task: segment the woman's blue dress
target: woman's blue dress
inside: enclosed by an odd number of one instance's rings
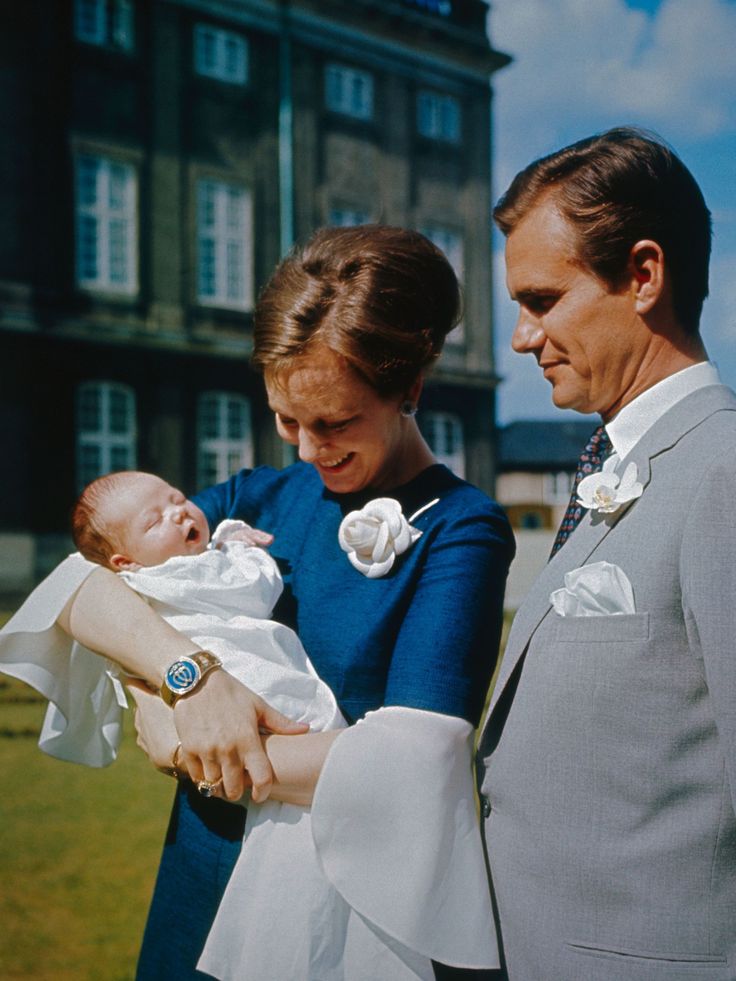
[[[431,466],[407,484],[383,495],[398,499],[407,518],[434,499],[440,500],[411,523],[424,533],[383,578],[369,579],[353,568],[338,543],[338,528],[344,516],[377,495],[373,494],[337,495],[326,489],[312,465],[298,463],[282,471],[264,467],[243,472],[195,497],[213,529],[225,517],[239,518],[276,536],[270,551],[279,566],[286,585],[273,617],[295,628],[317,672],[332,689],[348,723],[384,705],[401,705],[459,716],[477,725],[498,653],[506,575],[514,552],[513,537],[503,510],[488,497],[440,465]],[[180,784],[167,834],[138,967],[138,981],[203,979],[195,966],[241,845],[245,818],[243,807],[200,796],[188,782]]]

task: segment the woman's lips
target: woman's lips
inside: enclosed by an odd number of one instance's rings
[[[332,474],[338,473],[345,469],[355,455],[351,452],[336,460],[318,461],[318,466],[322,469]]]

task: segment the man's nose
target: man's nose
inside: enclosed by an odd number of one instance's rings
[[[543,346],[545,341],[545,335],[544,331],[538,322],[520,313],[511,340],[511,345],[514,351],[518,353],[528,353],[537,350]]]

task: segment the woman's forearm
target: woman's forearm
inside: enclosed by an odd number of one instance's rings
[[[155,688],[160,687],[166,670],[176,659],[197,649],[193,642],[170,626],[115,574],[107,569],[99,568],[89,575],[68,602],[58,619],[59,626],[86,647],[115,661],[129,674],[143,679]]]
[[[336,737],[340,735],[341,729],[302,735],[268,735],[264,737],[264,747],[274,774],[270,797],[285,802],[307,806],[311,805],[314,791],[326,757]]]

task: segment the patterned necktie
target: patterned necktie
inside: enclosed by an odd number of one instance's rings
[[[592,473],[600,471],[606,458],[612,449],[609,438],[603,425],[599,425],[593,432],[584,449],[577,464],[570,501],[557,533],[550,555],[551,559],[567,540],[581,520],[584,509],[577,501],[577,488],[582,479]]]

